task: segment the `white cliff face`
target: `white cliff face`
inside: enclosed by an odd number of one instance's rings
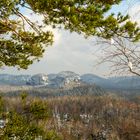
[[[46,76],[42,76],[42,80],[45,82],[49,81],[48,80],[48,77]]]
[[[62,88],[67,87],[65,88],[69,87],[73,87],[76,86],[80,84],[80,76],[77,74],[73,72],[69,71],[65,71],[58,73],[57,76],[56,75],[53,79],[52,78],[50,83],[53,88],[53,86],[56,87]]]
[[[65,78],[64,85],[68,85],[73,83],[74,85],[74,83],[77,84],[79,83],[80,85],[80,77],[79,76],[75,76],[73,77],[67,77]]]
[[[48,85],[48,76],[44,74],[38,74],[33,76],[29,79],[28,84],[31,85]]]

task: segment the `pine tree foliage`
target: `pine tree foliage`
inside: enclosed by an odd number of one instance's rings
[[[84,34],[86,37],[91,36],[97,36],[102,37],[106,39],[109,39],[115,35],[130,39],[132,41],[138,41],[140,37],[140,32],[139,28],[136,23],[131,22],[128,15],[123,15],[120,13],[117,15],[111,14],[107,14],[113,5],[119,4],[123,0],[62,0],[1,0],[0,5],[0,47],[1,45],[0,54],[0,65],[15,66],[26,69],[31,64],[36,60],[38,60],[42,56],[46,46],[53,44],[53,34],[49,31],[45,32],[39,24],[34,22],[26,17],[21,10],[21,6],[24,10],[29,9],[34,13],[42,15],[44,18],[44,22],[45,26],[50,25],[55,28],[55,27],[59,27],[80,33]],[[27,23],[30,27],[30,30],[26,28]],[[15,17],[19,17],[17,21]]]
[[[0,47],[1,45],[0,52],[0,65],[3,66],[3,65],[10,66],[18,66],[18,68],[22,68],[27,69],[28,65],[32,64],[34,60],[38,60],[42,55],[44,51],[44,46],[46,46],[51,45],[53,40],[53,36],[51,32],[43,32],[37,24],[35,24],[31,21],[25,16],[21,13],[20,12],[19,7],[20,1],[16,0],[2,0],[0,3]],[[27,23],[31,28],[29,31],[26,27]],[[16,20],[17,17],[20,20]]]

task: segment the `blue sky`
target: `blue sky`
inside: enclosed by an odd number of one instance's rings
[[[109,70],[108,64],[104,64],[97,67],[95,67],[96,64],[102,54],[102,52],[96,50],[100,50],[99,45],[98,48],[95,44],[95,38],[92,38],[86,39],[82,36],[77,34],[78,33],[69,33],[69,31],[59,30],[54,29],[56,30],[53,30],[55,37],[55,41],[53,45],[53,46],[47,48],[43,58],[40,59],[40,62],[37,62],[30,66],[28,70],[20,70],[20,71],[15,68],[10,68],[6,67],[1,69],[0,73],[19,74],[29,74],[46,73],[44,74],[52,73],[56,73],[61,71],[68,70],[73,71],[80,74],[87,73],[92,73],[103,76],[108,76]],[[110,12],[114,12],[116,13],[120,12],[124,13],[129,12],[128,9],[134,12],[136,10],[130,8],[132,3],[130,3],[130,0],[127,0],[122,2],[119,6],[113,6],[113,7]],[[23,11],[25,10],[21,11],[30,18],[34,20],[38,19],[39,20],[43,19],[39,16],[31,16],[28,11]],[[140,7],[139,4],[138,7]],[[51,27],[47,28],[50,29],[50,28]],[[133,0],[136,1],[138,0]]]

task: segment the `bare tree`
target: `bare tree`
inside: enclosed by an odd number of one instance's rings
[[[140,43],[136,43],[132,42],[128,39],[116,36],[110,39],[111,40],[100,39],[100,41],[98,41],[98,45],[100,45],[104,48],[102,48],[102,53],[103,51],[101,58],[98,63],[99,64],[106,63],[106,62],[110,63],[110,66],[111,74],[125,74],[125,75],[129,74],[133,74],[139,76],[140,76]]]
[[[128,75],[132,74],[135,75],[140,76],[140,43],[138,42],[132,42],[129,38],[125,37],[121,37],[114,33],[114,37],[110,38],[111,39],[106,40],[102,38],[97,39],[97,44],[95,44],[101,47],[98,50],[99,53],[100,51],[100,58],[97,64],[98,65],[104,63],[108,63],[110,67],[110,74],[121,75]],[[128,0],[127,3],[128,7],[125,12],[125,14],[128,13],[132,19],[132,20],[136,21],[139,20],[138,16],[140,16],[140,8],[137,6],[140,4],[140,0]],[[137,9],[135,10],[134,11],[135,5]],[[139,23],[138,21],[137,23]],[[98,53],[97,55],[99,55]],[[99,59],[99,56],[98,57]]]

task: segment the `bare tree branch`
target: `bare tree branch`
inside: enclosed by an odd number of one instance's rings
[[[111,73],[124,74],[133,74],[139,76],[140,76],[140,44],[137,43],[137,44],[119,36],[114,36],[116,37],[112,38],[114,41],[114,43],[113,44],[109,43],[110,41],[111,40],[99,39],[101,40],[97,42],[101,45],[104,46],[103,50],[102,57],[97,64],[98,65],[106,62],[110,64],[111,72]]]

